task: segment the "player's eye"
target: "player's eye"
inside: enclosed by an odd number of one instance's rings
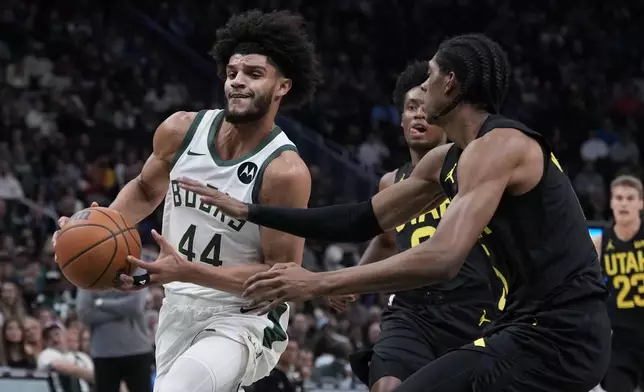
[[[228,72],[227,74],[227,78],[232,79],[234,79],[235,78],[237,73],[235,72]]]

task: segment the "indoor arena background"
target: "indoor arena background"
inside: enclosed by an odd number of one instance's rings
[[[77,351],[87,350],[88,331],[77,321],[74,309],[74,289],[57,271],[49,241],[58,216],[69,215],[95,201],[106,206],[122,186],[138,173],[150,151],[152,133],[163,118],[173,111],[222,107],[222,83],[216,78],[214,63],[206,54],[213,43],[215,30],[233,14],[249,8],[298,10],[308,19],[324,69],[324,81],[312,104],[299,111],[283,113],[278,122],[299,149],[313,176],[312,206],[367,199],[375,191],[380,174],[401,165],[407,158],[398,114],[390,99],[396,76],[411,59],[427,59],[442,38],[459,33],[484,32],[504,45],[513,64],[512,85],[503,113],[523,121],[548,137],[573,183],[588,219],[600,224],[609,217],[607,184],[616,173],[642,174],[640,146],[643,140],[644,52],[644,2],[619,0],[609,2],[478,0],[396,0],[254,1],[184,0],[180,1],[2,0],[0,8],[0,321],[17,318],[27,327],[23,339],[34,339],[31,315],[43,326],[54,321],[67,326],[66,333],[78,343]],[[351,351],[371,345],[378,335],[382,296],[366,294],[343,315],[333,314],[322,301],[296,305],[289,332],[301,351],[291,364],[293,380],[302,380],[305,391],[362,388],[352,376],[346,358]],[[364,246],[307,241],[303,264],[310,270],[329,270],[357,264]],[[46,387],[16,368],[0,377],[0,391],[47,391]],[[138,227],[147,248],[147,258],[156,256],[149,230],[159,227],[160,210]],[[146,314],[151,335],[155,329],[162,290],[150,288]]]

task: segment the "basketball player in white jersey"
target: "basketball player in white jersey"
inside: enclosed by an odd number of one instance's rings
[[[165,197],[162,235],[152,232],[162,249],[156,262],[146,264],[134,259],[135,264],[145,266],[148,273],[134,278],[120,275],[128,288],[160,284],[165,286],[166,297],[161,309],[156,339],[157,377],[154,388],[156,392],[232,392],[268,375],[287,345],[288,306],[283,306],[270,315],[259,316],[241,296],[243,283],[255,273],[268,270],[276,263],[301,263],[304,239],[225,216],[216,208],[203,202],[197,193],[179,187],[179,179],[190,178],[187,183],[197,188],[214,188],[247,202],[289,207],[307,207],[312,182],[308,169],[297,153],[295,146],[274,122],[279,106],[297,107],[309,101],[320,79],[313,46],[308,38],[302,18],[283,11],[264,14],[258,11],[252,11],[231,18],[218,32],[213,54],[225,84],[226,110],[204,110],[197,113],[178,112],[172,115],[157,128],[153,142],[153,152],[137,178],[125,186],[110,207],[121,212],[130,223],[137,223],[152,213]]]

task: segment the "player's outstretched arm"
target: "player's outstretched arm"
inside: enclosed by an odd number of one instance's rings
[[[442,190],[438,182],[438,175],[449,145],[434,149],[426,154],[408,179],[392,186],[368,200],[360,203],[338,205],[307,209],[287,208],[243,203],[217,191],[212,192],[202,200],[217,207],[227,215],[239,219],[245,219],[254,223],[302,237],[331,241],[354,242],[367,240],[413,218],[425,209],[444,198]],[[179,179],[179,186],[192,191],[190,179]]]
[[[494,214],[502,197],[512,182],[517,182],[517,177],[524,176],[526,157],[542,156],[542,150],[535,141],[513,130],[497,130],[471,143],[464,151],[459,161],[458,179],[459,191],[442,218],[434,235],[428,240],[417,246],[383,261],[369,265],[325,273],[318,277],[321,295],[345,293],[347,286],[355,293],[409,289],[451,279],[458,273],[467,255]]]
[[[543,167],[543,152],[535,141],[513,130],[497,130],[470,144],[460,158],[458,174],[459,192],[451,203],[432,238],[415,247],[380,262],[331,272],[313,273],[294,266],[279,266],[268,272],[258,274],[247,281],[244,296],[252,299],[254,303],[269,300],[275,301],[261,311],[266,311],[280,303],[297,299],[308,299],[318,296],[352,294],[410,289],[433,283],[451,279],[457,274],[465,258],[492,217],[506,189],[510,190],[530,170]],[[541,161],[538,165],[531,162],[531,169],[526,169],[528,159]],[[522,182],[535,181],[523,193],[537,184],[538,179],[531,178]],[[388,189],[405,184],[406,180]]]
[[[397,249],[394,232],[391,230],[378,235],[372,239],[364,252],[358,265],[364,265],[379,261],[392,256],[397,253]],[[395,183],[395,171],[386,174],[382,177],[379,183],[379,193]]]
[[[183,142],[185,136],[196,114],[192,112],[176,112],[159,125],[154,135],[153,142],[153,152],[145,163],[140,174],[123,188],[109,207],[121,212],[130,224],[136,224],[152,213],[158,206],[164,198],[169,185],[169,174],[173,161]]]

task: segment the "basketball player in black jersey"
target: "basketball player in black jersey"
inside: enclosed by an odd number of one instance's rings
[[[225,214],[301,236],[338,241],[366,240],[406,222],[437,203],[444,191],[452,200],[433,237],[413,248],[376,263],[329,272],[313,273],[294,265],[281,265],[249,278],[244,296],[265,305],[261,311],[266,312],[284,301],[308,299],[318,296],[403,290],[454,279],[467,255],[481,235],[501,257],[492,259],[508,279],[509,291],[504,315],[480,338],[435,360],[404,381],[396,390],[426,392],[495,391],[525,392],[538,391],[587,392],[600,382],[608,366],[610,350],[610,325],[605,302],[608,293],[583,213],[573,190],[544,137],[521,123],[498,115],[508,88],[510,69],[506,55],[497,43],[482,35],[465,35],[445,40],[429,63],[429,78],[423,83],[425,111],[429,122],[441,126],[452,143],[433,149],[422,158],[408,179],[392,185],[365,202],[311,209],[287,209],[244,204],[214,190],[202,191],[204,202],[218,206]]]
[[[644,207],[644,189],[641,181],[636,177],[625,175],[615,178],[611,184],[611,206],[615,223],[604,229],[601,235],[594,238],[595,245],[600,256],[600,261],[608,287],[611,293],[608,303],[608,307],[613,333],[611,362],[601,386],[608,392],[633,392],[644,376],[644,227],[641,223],[641,214]]]
[[[486,248],[476,245],[469,254],[459,274],[448,282],[390,294],[387,309],[383,312],[380,337],[370,352],[357,353],[352,359],[354,373],[369,385],[371,392],[390,392],[413,373],[451,349],[459,347],[480,337],[483,329],[497,314],[490,283],[499,283],[491,269]],[[424,93],[419,86],[426,80],[428,72],[428,62],[411,63],[398,78],[393,96],[394,103],[401,110],[401,125],[409,150],[411,160],[400,168],[383,176],[378,187],[380,191],[408,177],[423,156],[432,149],[445,143],[445,135],[441,128],[426,122],[423,103]],[[371,241],[361,260],[360,265],[373,263],[420,244],[433,234],[449,203],[446,197],[439,206],[386,233],[382,233]],[[360,374],[367,368],[369,375]],[[499,304],[505,303],[502,295]]]

